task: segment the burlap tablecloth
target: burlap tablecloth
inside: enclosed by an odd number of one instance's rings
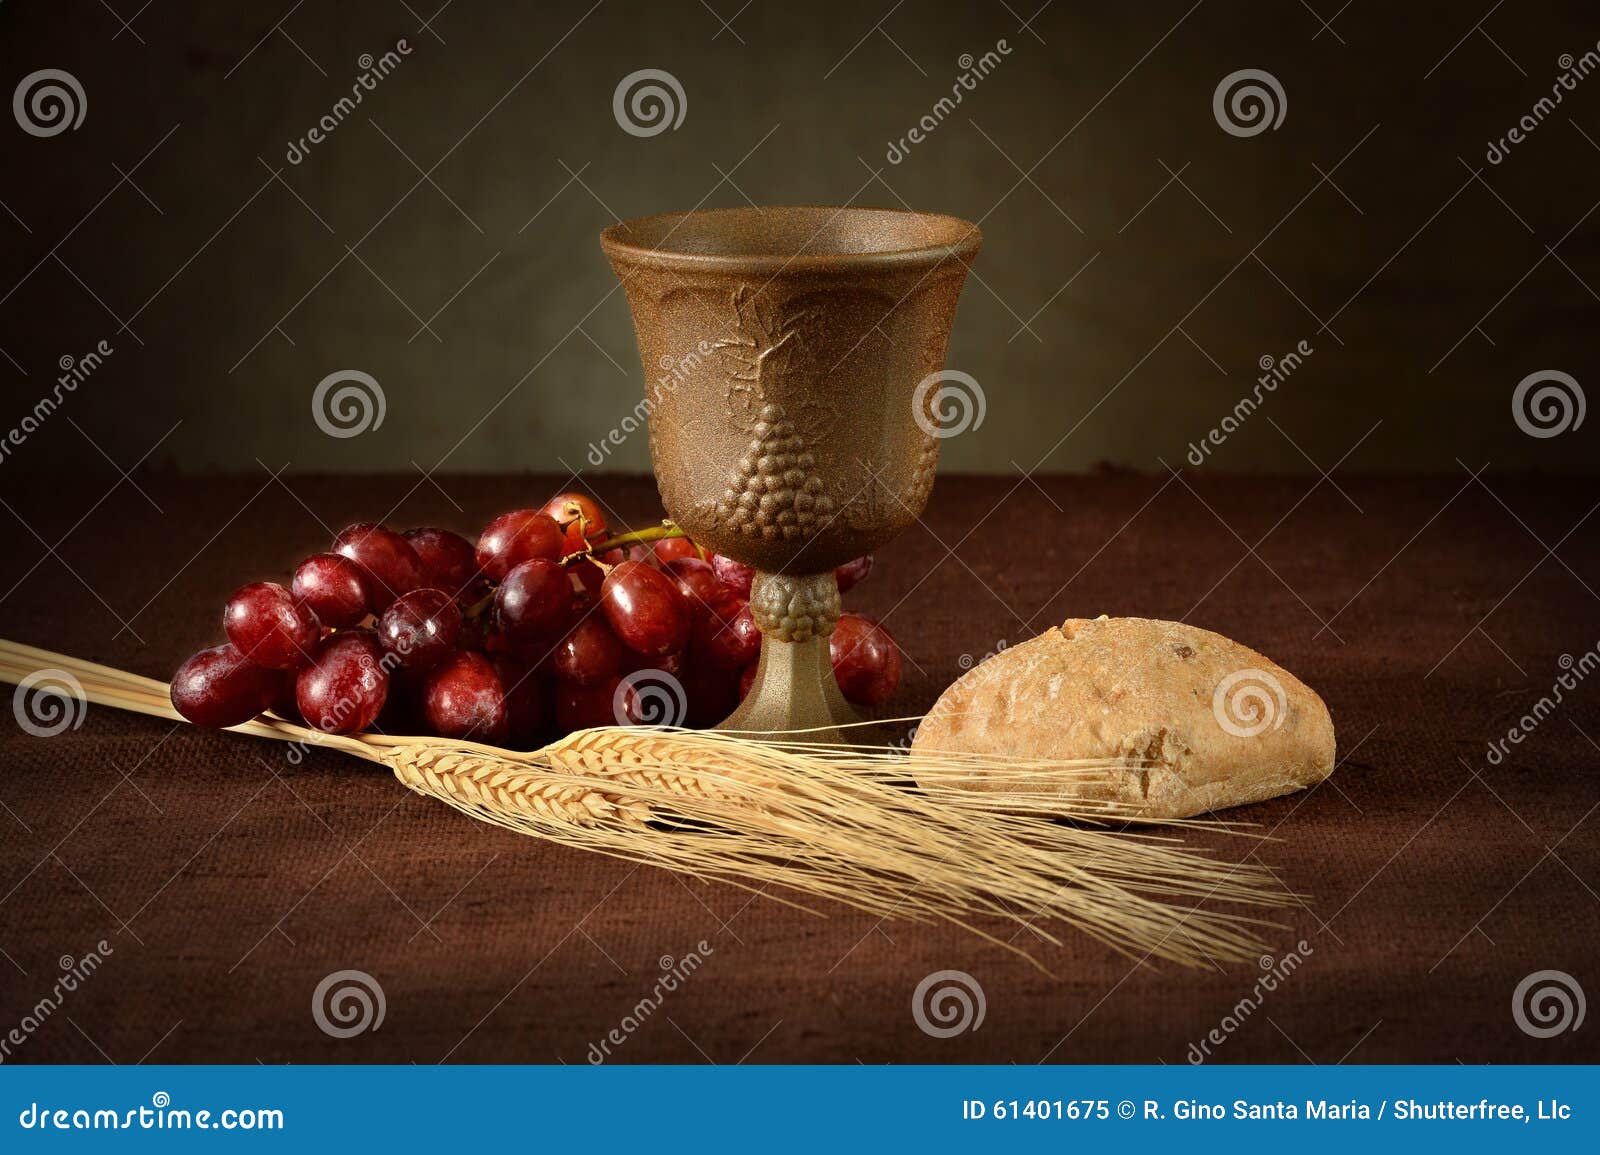
[[[1119,475],[1064,479],[940,479],[922,525],[881,551],[876,572],[846,602],[885,619],[908,655],[894,714],[919,712],[973,660],[1070,615],[1125,614],[1186,619],[1254,645],[1323,693],[1336,721],[1342,766],[1323,788],[1237,812],[1276,834],[1259,852],[1309,899],[1272,938],[1280,954],[1306,941],[1302,965],[1256,1006],[1240,1008],[1260,972],[1255,963],[1192,971],[1132,964],[1080,935],[1037,951],[1048,975],[970,934],[828,910],[818,918],[740,891],[555,847],[484,826],[405,791],[376,768],[319,752],[295,765],[273,744],[89,708],[80,729],[46,739],[0,723],[0,1032],[22,1030],[6,1061],[585,1061],[613,1029],[612,1062],[1182,1061],[1215,1028],[1214,1061],[1596,1061],[1595,1026],[1541,1040],[1522,1031],[1512,1011],[1513,990],[1533,971],[1558,970],[1600,993],[1599,709],[1594,685],[1579,684],[1498,767],[1484,752],[1600,639],[1600,550],[1594,481],[1433,479],[1202,479]],[[7,484],[12,521],[0,570],[0,635],[164,677],[189,650],[218,640],[220,601],[243,580],[280,575],[352,519],[476,528],[494,511],[545,499],[559,478],[268,478],[123,482],[96,507],[110,482]],[[385,992],[382,1027],[342,1040],[322,1031],[311,1010],[318,982],[344,968],[368,972]],[[946,968],[971,974],[987,1007],[980,1028],[941,1040],[921,1031],[911,1012],[917,982]],[[660,516],[648,479],[615,479],[598,492],[623,520]],[[80,959],[103,939],[110,950],[97,971],[40,1017],[65,959]],[[638,1014],[664,966],[706,945],[699,968],[655,1009]],[[1206,835],[1221,855],[1241,856],[1250,843]]]

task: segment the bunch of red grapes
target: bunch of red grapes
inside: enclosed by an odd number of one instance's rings
[[[328,733],[428,734],[529,749],[578,728],[637,723],[711,726],[725,718],[749,690],[761,640],[748,604],[754,570],[675,535],[649,543],[607,538],[605,518],[590,497],[566,492],[539,509],[515,510],[493,519],[475,544],[448,529],[418,528],[399,534],[378,523],[357,523],[337,534],[331,549],[300,562],[289,585],[256,581],[233,592],[222,614],[228,642],[190,656],[171,680],[172,704],[192,723],[214,727],[235,726],[267,710]],[[844,613],[829,641],[834,672],[846,699],[867,707],[890,698],[901,676],[901,654],[885,628],[860,614]],[[869,554],[835,571],[842,592],[865,578],[873,565]]]

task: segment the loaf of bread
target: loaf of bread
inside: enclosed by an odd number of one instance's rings
[[[978,769],[957,784],[966,789],[995,792],[1001,805],[1006,791],[1028,792],[1036,804],[1047,784],[1018,778],[1017,771],[998,768],[1006,757],[1057,759],[1113,758],[1126,762],[1126,770],[1078,779],[1061,775],[1049,781],[1048,792],[1063,799],[1113,803],[1120,814],[1151,819],[1188,817],[1298,791],[1325,779],[1334,768],[1335,738],[1330,714],[1320,697],[1293,675],[1255,651],[1211,631],[1169,621],[1105,617],[1073,620],[983,661],[948,688],[918,727],[912,750],[997,756],[997,771],[991,776]]]

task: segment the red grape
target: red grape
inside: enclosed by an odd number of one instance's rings
[[[540,511],[553,519],[563,531],[562,556],[583,551],[606,536],[606,521],[597,503],[587,495],[569,491],[552,498]]]
[[[255,582],[239,588],[226,603],[223,618],[224,628],[230,641],[247,659],[259,665],[277,669],[295,668],[310,660],[310,651],[322,635],[318,619],[308,606],[296,600],[288,588],[273,582]]]
[[[378,636],[385,650],[394,656],[401,667],[409,671],[424,671],[439,664],[454,651],[462,627],[462,614],[449,594],[434,588],[423,588],[411,592],[396,600],[382,616],[378,624]]]
[[[556,561],[562,556],[562,531],[548,515],[532,510],[516,510],[497,517],[487,527],[477,543],[476,557],[479,568],[490,581],[498,583],[518,564],[533,559]]]
[[[323,640],[315,652],[311,664],[300,671],[296,686],[297,706],[308,725],[328,733],[343,734],[367,729],[375,721],[386,702],[390,679],[377,638],[369,629],[342,630]]]
[[[555,702],[558,727],[564,732],[593,727],[617,725],[619,721],[614,703],[619,688],[623,683],[620,677],[611,677],[589,686],[583,686],[563,680],[558,683]],[[629,702],[633,696],[631,691],[624,690],[624,718],[630,717]]]
[[[424,586],[443,590],[458,599],[479,575],[474,546],[464,538],[452,531],[430,527],[420,527],[405,531],[403,537],[416,551],[421,565],[421,578]]]
[[[586,494],[575,492],[567,492],[550,499],[540,511],[555,520],[563,529],[575,521],[582,520],[585,525],[585,536],[591,539],[598,539],[604,536],[606,529],[606,520],[598,504]]]
[[[403,537],[379,523],[357,523],[346,528],[334,539],[333,552],[349,558],[359,566],[366,577],[371,610],[380,614],[398,597],[422,586],[422,564],[416,552]]]
[[[872,706],[880,705],[892,695],[898,684],[902,669],[902,657],[894,640],[882,626],[861,614],[843,613],[829,638],[830,656],[836,680],[846,699],[859,705]]]
[[[590,614],[577,622],[557,646],[554,658],[555,671],[563,678],[580,685],[592,685],[617,675],[622,671],[627,655],[623,645],[602,615]]]
[[[743,701],[747,696],[754,682],[759,663],[752,663],[740,673],[738,692],[739,700]]]
[[[324,627],[338,629],[356,625],[368,614],[370,600],[366,580],[360,567],[349,558],[337,553],[324,553],[310,556],[296,569],[292,581],[292,591],[295,597],[310,607]]]
[[[558,562],[537,558],[519,563],[506,574],[495,595],[496,618],[509,641],[524,645],[561,628],[566,622],[573,608],[574,591],[565,571]]]
[[[675,582],[693,612],[702,616],[718,603],[728,592],[727,587],[722,583],[709,563],[699,558],[685,556],[666,561],[662,568]]]
[[[269,707],[278,695],[282,673],[248,661],[231,642],[198,652],[185,661],[172,678],[170,692],[172,704],[184,718],[197,725],[218,728],[235,726],[251,719]]]
[[[688,604],[674,581],[664,573],[642,562],[624,560],[607,575],[602,586],[600,605],[610,625],[625,645],[641,654],[654,657],[677,652],[683,648],[690,632],[691,616]]]
[[[856,558],[836,568],[835,575],[839,591],[842,593],[852,588],[867,578],[873,568],[873,555],[867,554]]]
[[[483,655],[472,653],[456,653],[428,675],[423,692],[423,708],[429,728],[440,737],[471,740],[492,743],[504,740],[507,734],[508,718],[504,687],[494,668]]]
[[[680,558],[689,558],[705,560],[707,553],[687,537],[671,537],[656,541],[653,548],[657,558],[664,564]]]
[[[714,570],[723,583],[740,596],[747,598],[751,596],[751,588],[755,572],[754,568],[719,554],[712,554],[710,560]]]
[[[714,667],[724,669],[738,669],[753,662],[760,656],[761,633],[746,602],[732,595],[727,595],[714,611],[694,626],[694,656]]]

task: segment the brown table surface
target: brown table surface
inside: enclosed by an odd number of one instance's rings
[[[652,990],[661,960],[709,943],[705,964],[613,1052],[620,1062],[1184,1062],[1189,1047],[1229,1015],[1257,978],[1256,963],[1202,970],[1138,967],[1079,935],[1040,953],[1050,976],[959,930],[878,921],[836,907],[818,919],[742,892],[556,847],[484,826],[410,793],[373,768],[320,751],[294,766],[279,746],[90,707],[79,729],[47,740],[25,734],[8,713],[0,733],[0,1035],[51,992],[62,956],[80,957],[103,938],[114,952],[6,1061],[580,1062]],[[877,571],[846,603],[886,619],[909,658],[894,713],[922,711],[971,660],[1067,617],[1109,613],[1185,619],[1245,641],[1296,672],[1327,698],[1343,762],[1324,787],[1236,812],[1276,831],[1262,855],[1313,901],[1288,915],[1277,949],[1308,942],[1306,962],[1215,1050],[1219,1062],[1596,1061],[1600,1030],[1532,1039],[1512,1020],[1512,990],[1531,971],[1559,969],[1600,995],[1600,698],[1593,678],[1579,686],[1497,767],[1484,750],[1600,640],[1600,482],[1462,475],[1429,479],[1207,478],[1121,474],[1068,478],[941,478],[921,525],[880,552]],[[0,565],[0,635],[163,677],[192,649],[218,641],[220,600],[243,580],[279,576],[346,522],[366,518],[473,529],[497,510],[544,500],[559,478],[268,477],[215,478],[6,482],[7,538]],[[327,974],[350,967],[373,974],[387,996],[382,1028],[343,1041],[323,1034],[311,1016],[312,991]],[[937,969],[965,970],[982,985],[988,1010],[980,1029],[944,1040],[923,1034],[910,1013],[916,983]],[[620,518],[640,524],[660,515],[649,479],[616,479],[597,490]],[[1227,855],[1244,854],[1242,843],[1205,836]]]

